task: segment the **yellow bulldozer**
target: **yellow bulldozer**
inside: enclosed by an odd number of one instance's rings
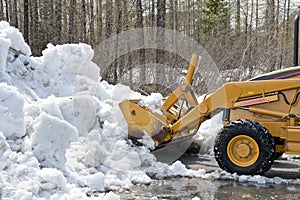
[[[192,143],[193,138],[202,122],[207,120],[217,113],[223,112],[223,127],[216,137],[214,147],[215,158],[220,167],[228,172],[247,175],[262,174],[269,170],[275,159],[284,154],[300,154],[300,66],[298,66],[298,33],[299,15],[295,21],[295,46],[294,67],[284,69],[265,74],[244,82],[228,82],[216,90],[205,95],[202,101],[198,102],[192,89],[193,75],[198,63],[199,55],[192,55],[185,81],[170,94],[159,108],[161,113],[156,112],[140,104],[140,100],[123,100],[119,105],[128,124],[128,136],[136,145],[143,144],[142,140],[145,136],[151,139],[154,144],[153,154],[157,157],[158,161],[172,163],[182,155]]]

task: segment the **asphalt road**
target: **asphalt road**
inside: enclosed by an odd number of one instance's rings
[[[293,179],[300,178],[300,157],[291,157],[287,158],[287,156],[283,156],[283,157],[278,159],[274,161],[274,163],[271,168],[268,172],[266,172],[264,176],[271,178],[275,177],[279,177],[287,179]],[[184,154],[180,159],[181,162],[187,166],[185,167],[196,170],[200,168],[205,169],[207,173],[208,172],[216,171],[221,171],[221,170],[218,165],[213,156],[195,156],[187,154]]]

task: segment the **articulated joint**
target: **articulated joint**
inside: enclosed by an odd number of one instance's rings
[[[299,116],[295,114],[288,114],[289,121],[289,125],[291,126],[295,126],[296,124],[296,120],[299,120],[300,118],[300,116]]]
[[[205,103],[201,103],[198,107],[199,112],[202,114],[204,114],[208,112],[208,107]]]
[[[190,90],[191,90],[191,85],[190,85],[187,83],[183,83],[181,87],[182,92],[184,93]]]

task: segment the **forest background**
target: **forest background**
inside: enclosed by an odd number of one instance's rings
[[[250,71],[242,77],[241,73],[236,73],[225,80],[244,80],[253,76],[256,71],[265,72],[292,66],[293,62],[293,21],[296,15],[300,13],[300,4],[298,0],[187,0],[0,0],[0,20],[5,20],[22,32],[26,41],[31,47],[33,56],[39,56],[49,43],[55,44],[76,43],[86,43],[95,48],[102,42],[125,31],[132,30],[137,28],[158,27],[179,32],[199,43],[208,53],[220,71],[237,69],[241,71]],[[160,49],[145,49],[132,50],[113,61],[106,71],[101,74],[102,79],[114,84],[120,82],[124,74],[128,74],[127,81],[132,84],[134,77],[132,70],[135,66],[141,66],[148,63],[160,63],[177,70],[187,67],[187,60],[172,52],[164,51]],[[138,80],[146,80],[150,72],[142,67],[138,74]],[[162,80],[171,74],[163,70],[152,70]],[[149,90],[149,83],[147,87],[137,86],[139,90],[144,91]],[[151,89],[158,89],[156,85],[150,84]],[[161,39],[156,39],[155,43],[162,43]]]

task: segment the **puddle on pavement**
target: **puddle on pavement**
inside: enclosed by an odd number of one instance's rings
[[[245,200],[266,199],[276,200],[281,199],[297,200],[300,199],[300,185],[265,185],[261,185],[247,182],[242,184],[229,180],[228,181],[206,180],[194,178],[191,179],[187,178],[172,178],[174,179],[160,180],[153,180],[150,185],[133,186],[129,191],[123,191],[118,193],[121,199],[129,200],[142,199],[140,200],[153,199],[184,199],[184,200],[193,198],[207,200],[223,200],[227,199],[234,200],[247,199]]]

